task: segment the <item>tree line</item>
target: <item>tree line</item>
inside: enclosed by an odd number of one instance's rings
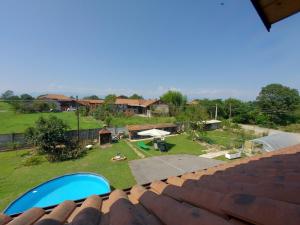
[[[236,123],[255,124],[270,127],[275,127],[278,125],[283,125],[283,126],[300,122],[300,99],[298,90],[279,84],[270,84],[264,87],[263,87],[254,101],[243,101],[235,98],[221,99],[195,99],[189,105],[187,102],[187,97],[177,91],[169,91],[162,96],[161,99],[169,104],[170,108],[170,114],[177,117],[181,120],[186,120],[194,117],[209,118],[211,119],[216,118],[216,113],[218,119],[229,119]]]
[[[243,101],[237,98],[219,99],[195,99],[191,102],[188,102],[187,96],[178,91],[169,91],[160,96],[160,100],[164,103],[168,104],[169,108],[169,116],[175,117],[179,122],[186,121],[197,121],[217,118],[223,120],[229,119],[235,123],[254,124],[270,127],[275,127],[279,125],[288,125],[300,122],[300,99],[298,90],[279,84],[269,84],[261,89],[254,101]],[[55,107],[48,102],[38,100],[28,94],[23,94],[19,96],[15,95],[12,91],[6,91],[1,95],[1,99],[12,104],[15,110],[22,113],[43,112],[48,112]],[[116,110],[114,103],[117,97],[115,94],[109,94],[104,99],[104,104],[92,110],[85,107],[80,107],[80,114],[83,116],[92,116],[96,119],[105,121],[109,124],[113,117],[126,116]],[[129,96],[122,95],[118,97],[133,99],[143,99],[143,96],[136,94]],[[96,95],[89,95],[82,99],[101,99]]]

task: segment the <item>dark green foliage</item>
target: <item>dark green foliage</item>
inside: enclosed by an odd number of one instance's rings
[[[161,96],[160,98],[164,103],[176,106],[176,107],[180,106],[184,106],[185,105],[187,101],[187,97],[182,94],[181,92],[177,91],[172,91],[170,90]]]
[[[215,141],[206,135],[204,134],[205,135],[200,135],[197,139],[200,141],[205,142],[209,144],[215,144]]]
[[[26,166],[32,166],[41,164],[43,161],[42,157],[38,155],[30,155],[28,158],[27,156],[23,162],[23,165]]]
[[[26,100],[26,101],[30,100],[34,100],[34,99],[31,95],[24,93],[26,94],[22,94],[20,97],[21,100]]]
[[[66,136],[66,132],[68,127],[63,121],[54,116],[52,116],[47,119],[40,117],[37,121],[35,127],[31,127],[26,130],[25,135],[28,141],[36,146],[39,153],[46,154],[49,161],[60,161],[69,159],[73,159],[78,157],[84,153],[84,150],[80,149],[78,143],[73,140],[71,140]]]
[[[100,98],[96,95],[90,95],[92,96],[87,96],[82,99],[91,100],[99,100]]]
[[[10,99],[13,95],[14,97],[14,92],[10,90],[8,90],[4,92],[1,96],[1,98],[5,100]]]
[[[12,106],[13,106],[15,111],[17,112],[24,113],[30,113],[45,112],[49,112],[52,110],[56,110],[56,104],[38,100],[27,100],[23,101],[21,100],[17,102],[11,102]]]
[[[81,108],[80,106],[78,110],[81,117],[82,115],[84,117],[89,115],[89,108],[84,106],[81,106]]]
[[[117,96],[114,94],[110,94],[106,96],[104,100],[105,104],[114,104],[116,100]]]
[[[263,87],[257,98],[258,107],[259,107],[262,113],[266,114],[273,123],[278,124],[282,124],[284,125],[289,123],[294,120],[292,113],[296,110],[300,103],[300,99],[298,90],[287,87],[280,84],[271,84]]]
[[[128,98],[131,99],[143,99],[143,96],[139,95],[135,93],[135,94],[132,95]]]

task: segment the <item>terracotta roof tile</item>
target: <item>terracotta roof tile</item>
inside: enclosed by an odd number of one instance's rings
[[[115,104],[119,105],[123,105],[136,106],[147,107],[153,104],[158,102],[160,100],[155,99],[151,99],[147,100],[143,99],[131,99],[123,98],[125,99],[119,98],[117,98],[115,102]]]
[[[219,225],[230,224],[226,220],[214,214],[202,209],[195,207],[189,207],[171,198],[164,195],[159,195],[147,190],[140,186],[134,186],[131,191],[132,194],[136,196],[139,202],[146,208],[153,213],[165,224],[179,225],[184,224],[194,225],[199,224],[212,224]]]
[[[4,225],[8,223],[8,222],[12,220],[12,218],[8,216],[1,213],[0,214],[0,225]]]
[[[300,217],[300,206],[298,205],[288,203],[274,200],[262,197],[258,197],[254,195],[244,194],[228,194],[224,199],[221,204],[221,208],[228,214],[245,221],[251,223],[257,224],[288,225],[299,225]]]
[[[41,222],[44,220],[55,220],[59,222],[64,223],[73,211],[75,209],[76,205],[73,201],[65,201],[52,210],[49,214],[42,218]]]
[[[69,217],[68,222],[73,222],[70,224],[87,224],[85,225],[99,224],[99,223],[101,219],[101,214],[100,210],[102,205],[102,198],[96,195],[93,195],[88,198],[83,202],[81,206],[76,208],[73,212],[71,216]]]
[[[43,209],[39,208],[33,208],[23,213],[19,216],[7,224],[10,225],[30,225],[34,223],[45,214],[45,211]]]
[[[76,203],[69,201],[62,203],[45,214],[45,210],[35,208],[15,217],[7,224],[27,225],[31,224],[46,225],[61,225],[67,223],[77,225],[77,224],[94,225],[151,224],[155,225],[164,224],[176,225],[215,224],[247,225],[251,224],[270,225],[291,225],[300,224],[300,163],[300,145],[298,145],[274,152],[265,154],[249,159],[244,159],[203,170],[185,174],[180,177],[171,177],[163,181],[156,181],[144,186],[137,185],[127,190],[115,190],[107,196],[91,196],[82,202]],[[12,218],[0,214],[0,225],[8,222]]]

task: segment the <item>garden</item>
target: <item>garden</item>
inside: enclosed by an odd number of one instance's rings
[[[205,147],[200,144],[196,142],[191,140],[188,136],[189,135],[181,134],[175,136],[167,137],[165,138],[165,142],[167,146],[167,151],[165,152],[160,152],[159,150],[155,150],[153,144],[154,143],[150,140],[146,141],[143,142],[150,148],[147,150],[142,148],[138,146],[139,142],[135,142],[135,147],[141,151],[148,157],[153,156],[168,155],[181,154],[200,155],[205,153]]]
[[[104,149],[97,147],[89,151],[84,155],[78,159],[65,161],[54,162],[50,162],[46,159],[45,155],[33,156],[32,150],[24,150],[4,152],[0,153],[1,168],[0,179],[0,210],[2,210],[12,201],[17,197],[29,189],[39,184],[55,177],[70,173],[81,172],[91,172],[101,174],[109,180],[112,187],[121,189],[129,187],[135,184],[135,180],[131,173],[130,169],[128,165],[128,161],[138,159],[138,157],[123,140],[118,143],[114,143],[111,147]],[[127,156],[127,161],[113,162],[110,159],[118,153]]]

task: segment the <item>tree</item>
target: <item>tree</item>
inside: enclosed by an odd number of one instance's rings
[[[13,95],[14,97],[14,92],[10,90],[8,90],[4,92],[1,96],[2,99],[6,100],[12,97]]]
[[[187,101],[187,97],[182,94],[181,92],[177,91],[172,91],[170,90],[161,96],[160,99],[167,104],[173,105],[177,107],[185,105]]]
[[[106,96],[104,100],[104,103],[107,104],[114,104],[116,100],[117,96],[114,94],[110,94]]]
[[[233,98],[229,98],[224,101],[224,105],[225,117],[227,118],[231,118],[238,114],[239,111],[242,106],[243,108],[243,102],[241,100]]]
[[[82,99],[93,100],[99,100],[100,98],[96,95],[90,95],[92,96],[87,96]]]
[[[215,118],[216,110],[216,106],[217,108],[217,114],[218,112],[217,118],[226,118],[225,106],[223,100],[221,99],[210,99],[204,98],[206,99],[202,99],[198,100],[199,104],[206,109],[210,117],[211,118]]]
[[[143,99],[143,96],[139,95],[135,93],[128,98],[130,99]]]
[[[175,116],[181,112],[184,108],[187,102],[187,97],[182,94],[181,92],[177,91],[171,91],[171,90],[167,92],[160,97],[160,100],[165,103],[168,104],[170,116]]]
[[[22,94],[20,97],[21,100],[30,101],[35,99],[30,95],[25,93],[26,94]]]
[[[298,90],[287,87],[280,84],[270,84],[264,87],[263,87],[259,94],[257,98],[258,107],[260,108],[261,112],[269,116],[270,120],[276,124],[286,125],[292,118],[290,118],[295,111],[299,105],[300,99]]]
[[[204,131],[204,121],[208,120],[208,115],[206,109],[199,105],[189,105],[175,117],[178,122],[184,123],[191,137],[194,139],[198,136],[198,132],[203,133]]]
[[[76,158],[80,156],[84,152],[79,147],[76,142],[67,137],[66,132],[69,126],[65,122],[54,116],[52,116],[48,119],[41,117],[36,121],[35,127],[31,127],[26,130],[25,135],[28,142],[33,144],[37,146],[38,152],[46,154],[49,161],[58,161]]]

